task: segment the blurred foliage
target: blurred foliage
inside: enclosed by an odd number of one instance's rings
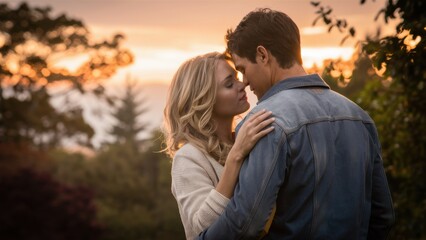
[[[107,233],[104,239],[135,239],[148,238],[152,239],[155,234],[155,217],[153,212],[155,204],[153,186],[149,186],[147,177],[144,173],[142,150],[144,146],[143,141],[138,138],[138,135],[145,130],[145,126],[139,122],[145,110],[141,110],[142,103],[138,98],[140,93],[136,87],[136,82],[127,77],[123,96],[118,98],[118,104],[113,108],[112,115],[116,121],[113,125],[110,133],[115,140],[111,143],[104,144],[96,156],[93,164],[91,185],[96,190],[98,195],[97,202],[99,209],[99,218],[107,227]]]
[[[170,177],[171,165],[170,160],[166,154],[160,152],[163,140],[159,131],[154,131],[151,138],[142,145],[139,152],[135,154],[131,145],[124,143],[111,144],[101,150],[93,157],[89,157],[76,153],[68,153],[61,150],[51,151],[52,157],[55,161],[51,169],[56,178],[73,185],[83,185],[95,190],[95,204],[98,210],[98,221],[104,226],[105,230],[102,239],[181,239],[185,238],[176,203],[170,191],[171,175]]]
[[[344,61],[340,59],[336,60],[325,60],[324,63],[325,68],[324,68],[322,77],[329,85],[332,89],[349,98],[355,101],[359,95],[361,91],[363,91],[367,83],[373,80],[377,81],[381,79],[375,72],[372,66],[371,59],[360,51],[356,51],[350,60]]]
[[[110,145],[109,148],[100,152],[93,161],[91,180],[86,181],[96,190],[97,196],[96,203],[99,208],[99,218],[101,222],[105,224],[107,229],[105,239],[151,239],[155,231],[155,227],[153,210],[155,203],[154,195],[146,179],[142,172],[142,160],[140,154],[135,154],[130,146],[125,144]]]
[[[151,133],[151,139],[146,140],[140,138],[140,134],[146,130],[146,126],[142,121],[146,109],[141,98],[141,91],[136,82],[128,77],[126,81],[124,96],[119,97],[120,104],[114,108],[112,115],[117,121],[112,127],[110,134],[117,140],[113,143],[104,145],[95,158],[95,171],[98,176],[92,186],[98,193],[97,205],[99,206],[99,220],[107,226],[107,233],[105,239],[174,239],[185,236],[182,228],[176,203],[170,191],[171,175],[170,177],[171,167],[170,160],[161,150],[161,143],[165,141],[158,130]]]
[[[114,35],[111,40],[95,42],[83,23],[65,15],[51,16],[51,8],[36,8],[23,3],[12,9],[5,3],[0,3],[0,217],[0,239],[185,239],[176,204],[170,192],[170,158],[159,152],[161,139],[156,131],[152,140],[140,140],[137,135],[147,127],[139,119],[146,109],[140,105],[144,101],[136,99],[135,86],[129,83],[126,94],[119,100],[122,104],[115,108],[112,114],[117,120],[111,132],[116,141],[105,145],[99,150],[91,149],[89,142],[94,133],[92,127],[86,123],[79,101],[83,95],[90,95],[114,105],[113,98],[105,93],[102,81],[113,75],[118,68],[132,63],[133,58],[129,51],[121,47],[123,35]],[[74,56],[84,61],[77,69],[71,70],[61,66],[62,58],[65,62]],[[81,144],[74,153],[64,147],[64,140],[71,140]]]
[[[176,202],[171,192],[171,160],[167,154],[163,151],[165,140],[163,134],[159,129],[152,132],[152,138],[149,140],[150,144],[148,148],[142,154],[144,161],[144,171],[149,181],[148,182],[149,186],[152,186],[151,190],[153,190],[156,201],[155,202],[155,210],[156,228],[155,239],[185,239],[185,235],[183,225],[182,225]]]
[[[185,238],[176,203],[170,191],[171,175],[170,177],[171,165],[170,160],[167,155],[161,152],[161,144],[164,140],[159,131],[153,131],[151,139],[140,139],[140,134],[145,131],[145,125],[141,124],[144,112],[143,103],[140,99],[140,89],[136,88],[136,84],[128,78],[124,90],[124,94],[117,98],[121,104],[116,105],[111,114],[118,121],[113,124],[111,134],[115,141],[105,144],[91,157],[78,153],[70,153],[59,149],[50,152],[54,162],[51,166],[51,170],[57,179],[72,185],[81,185],[95,190],[95,204],[98,210],[98,221],[104,225],[104,233],[102,239],[109,240],[123,239],[127,240],[148,239],[174,239]]]
[[[60,145],[63,139],[74,137],[77,142],[88,144],[95,131],[83,120],[82,109],[78,104],[72,103],[71,95],[89,93],[109,101],[104,92],[104,88],[101,84],[101,80],[109,77],[116,72],[117,68],[131,63],[134,59],[129,51],[121,47],[123,35],[117,34],[110,40],[99,42],[93,41],[85,25],[80,21],[69,17],[64,14],[59,16],[51,16],[51,11],[49,7],[44,8],[32,7],[24,2],[15,8],[11,8],[5,3],[0,3],[0,143],[9,142],[26,142],[38,148],[48,148]],[[68,57],[82,57],[86,60],[74,71],[57,65],[61,60],[70,61]],[[61,97],[61,109],[52,108],[51,102]]]
[[[376,19],[383,15],[386,24],[391,20],[398,21],[394,35],[380,36],[380,31],[373,37],[369,36],[363,41],[359,42],[362,50],[361,57],[370,64],[363,65],[361,61],[354,61],[355,68],[350,76],[345,75],[341,68],[339,63],[330,63],[328,70],[324,74],[324,78],[338,91],[349,97],[366,110],[375,121],[381,141],[383,158],[393,198],[397,221],[391,233],[392,239],[426,239],[426,189],[425,185],[426,159],[426,48],[426,1],[395,0],[386,2],[385,7],[379,11]],[[349,36],[355,36],[355,30],[347,24],[338,24],[339,20],[330,16],[331,8],[322,6],[319,2],[311,2],[318,10],[319,18],[332,29],[332,25],[343,32],[349,32]],[[348,89],[343,90],[338,87],[343,81]],[[354,88],[357,84],[364,87]],[[362,0],[360,4],[364,4],[366,0]],[[332,71],[341,72],[336,74]]]
[[[90,189],[79,187],[72,187],[62,184],[51,178],[49,174],[42,174],[29,169],[24,169],[11,175],[0,175],[0,206],[1,210],[0,219],[0,238],[21,240],[32,239],[59,239],[70,240],[79,239],[86,240],[98,239],[101,233],[102,227],[96,220],[96,210],[92,201],[93,195]]]
[[[33,169],[43,171],[49,163],[47,155],[45,152],[39,151],[33,148],[29,145],[24,143],[19,144],[13,143],[0,143],[0,176],[6,176],[14,174],[22,169]]]

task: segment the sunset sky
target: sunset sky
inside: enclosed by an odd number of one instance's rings
[[[228,28],[234,28],[243,17],[250,11],[259,7],[267,7],[285,12],[294,20],[301,30],[302,52],[305,67],[310,67],[314,63],[321,64],[323,59],[340,57],[349,58],[353,51],[354,41],[349,41],[343,46],[338,45],[343,36],[334,30],[330,35],[320,21],[314,28],[311,24],[315,18],[315,9],[308,0],[151,0],[32,0],[28,2],[33,6],[51,6],[54,14],[65,13],[70,16],[83,21],[95,37],[100,39],[118,33],[123,33],[126,37],[125,45],[136,55],[134,64],[121,70],[112,80],[120,81],[125,74],[130,74],[143,82],[161,82],[168,83],[181,62],[195,55],[212,51],[224,51],[224,34]],[[384,6],[385,0],[370,0],[365,4],[361,6],[358,0],[325,0],[321,3],[333,7],[335,16],[347,19],[349,24],[356,27],[358,36],[362,37],[367,33],[374,33],[381,21],[374,23],[374,18],[379,9]],[[13,4],[19,4],[18,0],[9,1]]]
[[[135,60],[132,65],[121,69],[107,82],[111,85],[122,85],[127,75],[136,79],[146,86],[143,92],[147,100],[148,112],[146,118],[153,128],[160,125],[167,91],[167,85],[180,64],[185,60],[199,54],[214,51],[224,51],[224,36],[227,29],[236,27],[240,20],[250,11],[260,7],[267,7],[285,12],[295,21],[301,31],[302,53],[305,67],[311,67],[314,63],[321,65],[323,59],[342,57],[347,59],[352,55],[355,41],[351,40],[340,46],[339,44],[344,35],[334,31],[327,33],[327,29],[321,21],[313,28],[312,23],[315,18],[315,8],[311,5],[309,0],[148,0],[29,0],[28,3],[32,6],[42,7],[51,6],[53,15],[64,13],[69,16],[83,21],[93,36],[100,40],[117,33],[125,34],[126,38],[124,44],[135,56]],[[349,25],[354,26],[357,30],[357,36],[360,40],[367,34],[373,34],[383,21],[373,21],[377,13],[385,4],[385,0],[367,0],[366,4],[360,5],[358,0],[322,0],[323,5],[332,6],[334,16],[347,19]],[[92,109],[84,114],[96,131],[95,142],[103,138],[107,121],[102,120],[103,126],[99,125],[99,119],[95,119],[90,112],[96,110],[98,103],[94,102]],[[66,59],[65,64],[68,68],[76,67],[82,60],[78,58]],[[21,1],[14,0],[8,0],[11,7],[17,6]],[[256,103],[254,95],[249,93],[249,100],[252,105]],[[388,33],[393,29],[382,29],[382,33]]]

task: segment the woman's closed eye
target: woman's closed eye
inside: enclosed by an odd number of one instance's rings
[[[227,81],[227,83],[225,85],[226,88],[232,88],[234,84],[234,82],[232,81]]]

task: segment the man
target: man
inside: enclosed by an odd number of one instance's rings
[[[307,75],[302,65],[299,30],[293,21],[283,13],[267,9],[259,9],[248,14],[240,23],[234,31],[229,30],[227,34],[227,52],[231,55],[236,67],[243,75],[243,80],[258,97],[259,103],[249,114],[265,109],[272,111],[275,118],[275,130],[259,141],[245,161],[240,171],[239,181],[232,199],[219,219],[199,236],[202,239],[256,239],[260,237],[271,213],[276,205],[276,211],[266,239],[385,239],[394,221],[394,214],[391,197],[382,162],[380,145],[374,122],[364,111],[351,101],[331,90],[318,75]]]

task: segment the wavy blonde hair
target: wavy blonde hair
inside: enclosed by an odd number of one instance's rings
[[[224,142],[220,141],[216,134],[216,125],[212,118],[214,105],[216,101],[217,85],[215,78],[215,71],[219,61],[227,59],[225,55],[217,52],[213,52],[195,57],[186,61],[179,67],[172,80],[164,113],[164,127],[167,147],[165,149],[172,158],[176,151],[186,143],[190,143],[211,156],[223,165],[229,152],[231,145]]]

